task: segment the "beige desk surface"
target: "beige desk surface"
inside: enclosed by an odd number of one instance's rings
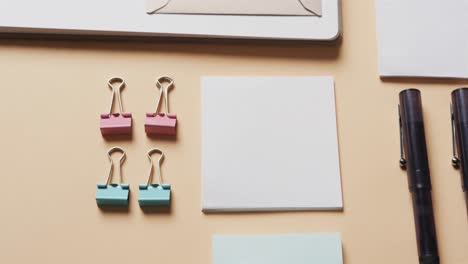
[[[374,0],[343,2],[344,39],[337,46],[320,46],[307,44],[183,43],[156,41],[152,42],[17,40],[0,40],[1,95],[0,100],[1,125],[0,150],[2,188],[0,192],[0,263],[131,263],[211,263],[211,235],[217,233],[247,233],[342,232],[345,264],[378,263],[382,264],[417,263],[417,255],[412,207],[405,173],[398,168],[399,147],[397,114],[398,92],[408,86],[422,89],[430,162],[434,189],[433,193],[442,264],[468,264],[468,217],[461,189],[459,172],[452,169],[449,112],[450,91],[463,85],[468,85],[468,81],[426,80],[422,79],[382,82],[378,75]],[[204,215],[200,209],[200,108],[199,78],[204,75],[333,75],[336,79],[336,100],[345,212],[250,213]],[[95,203],[96,182],[105,180],[108,165],[105,151],[116,144],[127,149],[128,158],[123,168],[125,180],[132,186],[131,204],[128,212],[100,210]],[[167,154],[163,169],[165,177],[173,186],[174,198],[171,212],[144,212],[138,207],[136,185],[145,181],[148,164],[145,154],[148,148],[161,147]],[[171,107],[179,116],[180,124],[177,142],[154,140],[146,137],[143,129],[144,113],[154,108],[157,92],[152,83],[159,74],[175,77],[177,86],[170,95]],[[132,140],[103,141],[98,128],[98,115],[107,110],[110,93],[105,80],[113,75],[125,76],[128,85],[123,94],[124,108],[134,114],[134,135]]]

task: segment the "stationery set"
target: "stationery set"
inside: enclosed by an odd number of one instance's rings
[[[200,80],[201,106],[201,211],[207,215],[227,212],[292,211],[334,211],[341,214],[343,204],[336,114],[334,77],[330,76],[202,76]],[[0,5],[0,34],[57,34],[87,36],[126,37],[228,38],[280,40],[335,41],[341,34],[340,0],[287,0],[279,1],[257,0],[177,0],[99,1],[85,0],[72,3],[56,0],[24,0]],[[395,77],[414,77],[468,78],[468,25],[465,18],[468,11],[468,2],[463,0],[437,1],[376,0],[377,27],[380,76],[384,79]],[[416,89],[406,89],[399,94],[398,115],[399,119],[400,165],[408,173],[408,187],[412,198],[419,260],[419,264],[440,264],[440,259],[433,205],[431,179],[424,122],[421,92]],[[212,238],[212,264],[301,264],[306,263],[343,264],[343,247],[340,233],[290,234],[215,234]],[[123,148],[116,146],[106,151],[110,171],[96,187],[95,200],[100,208],[130,206],[130,192],[137,192],[139,207],[170,207],[173,188],[163,177],[162,163],[166,157],[162,150],[153,146],[141,157],[149,160],[149,169],[136,188],[124,182],[121,172],[128,157]],[[176,84],[171,77],[159,77],[155,83],[159,95],[154,109],[137,115],[144,117],[144,124],[136,126],[133,119],[137,114],[124,111],[121,92],[127,85],[122,77],[112,77],[106,82],[111,94],[109,110],[99,115],[99,130],[105,139],[131,135],[137,131],[156,139],[177,136],[178,116],[169,109],[169,92]],[[461,172],[462,190],[468,198],[468,88],[461,88],[452,92],[449,106],[452,130],[452,165]],[[87,19],[79,18],[84,12]]]

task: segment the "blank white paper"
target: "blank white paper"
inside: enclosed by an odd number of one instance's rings
[[[468,23],[466,17],[468,13],[468,0],[452,0],[448,1],[434,0],[376,0],[380,76],[400,76],[468,78]]]
[[[334,86],[333,77],[204,77],[201,82],[202,98],[202,210],[208,211],[315,210],[336,210],[342,208],[342,198],[335,107]]]

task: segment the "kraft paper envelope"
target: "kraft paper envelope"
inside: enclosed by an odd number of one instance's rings
[[[159,13],[164,14],[202,14],[235,15],[266,15],[289,16],[322,16],[322,0],[237,0],[147,0],[147,14]]]

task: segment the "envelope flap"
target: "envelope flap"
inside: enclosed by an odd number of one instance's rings
[[[322,16],[322,1],[324,0],[299,0],[305,9],[317,15],[318,16]]]
[[[146,7],[147,11],[145,11],[149,14],[152,14],[163,8],[167,6],[171,0],[147,0],[146,3]]]
[[[164,13],[197,14],[211,14],[264,15],[307,15],[305,14],[320,16],[322,15],[322,0],[280,0],[280,2],[272,2],[269,0],[253,0],[249,1],[243,0],[238,2],[230,0],[146,0],[147,10],[147,14],[153,14],[159,11]]]

